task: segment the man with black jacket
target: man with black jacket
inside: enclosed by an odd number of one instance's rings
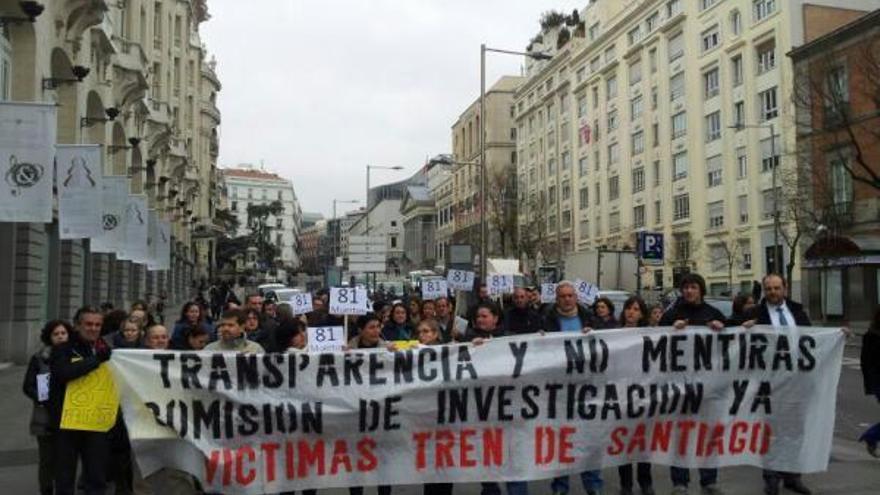
[[[103,316],[98,308],[86,307],[77,311],[76,330],[68,342],[54,348],[50,358],[51,377],[49,407],[53,427],[58,429],[63,415],[64,401],[68,383],[95,371],[100,364],[110,359],[111,348],[100,338]],[[86,495],[103,494],[106,488],[106,470],[109,454],[109,434],[105,432],[97,432],[59,429],[57,434],[55,495],[73,495],[75,491],[77,463],[80,458],[83,466],[82,470]]]
[[[548,332],[565,331],[581,331],[585,328],[589,328],[592,320],[592,312],[587,308],[579,304],[575,287],[571,282],[563,281],[557,285],[556,292],[556,303],[548,307],[543,318],[544,322],[543,329]]]
[[[679,284],[681,295],[663,315],[659,321],[659,326],[671,326],[680,330],[688,326],[706,326],[715,331],[723,330],[725,317],[720,311],[704,301],[706,290],[705,280],[699,275],[692,272],[683,276]],[[717,486],[718,470],[714,468],[707,469],[699,468],[700,482],[703,495],[719,495],[723,493]],[[670,472],[673,485],[673,495],[687,495],[690,478],[689,469],[672,466]]]
[[[503,324],[505,331],[508,335],[530,334],[539,332],[543,326],[542,320],[538,312],[531,306],[528,291],[524,288],[518,287],[514,289],[513,300],[514,305],[506,311],[504,318]]]
[[[779,274],[767,274],[762,281],[764,297],[750,312],[748,319],[742,326],[749,327],[756,325],[768,325],[783,331],[802,326],[811,326],[811,322],[802,305],[787,298],[787,286],[784,279]],[[811,494],[811,490],[803,484],[800,474],[768,470],[763,470],[764,490],[767,495],[776,495],[780,493],[780,480],[782,480],[784,487],[794,492],[805,495]]]

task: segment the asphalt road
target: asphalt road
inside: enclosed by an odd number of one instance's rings
[[[828,472],[804,476],[805,481],[817,494],[840,495],[877,495],[880,491],[880,461],[870,457],[861,445],[854,442],[868,425],[880,421],[880,404],[874,399],[863,395],[861,374],[858,364],[859,349],[856,341],[846,348],[837,397],[837,414],[834,445]],[[0,492],[7,494],[26,494],[37,493],[36,478],[37,451],[35,441],[27,433],[31,405],[21,392],[21,384],[25,370],[22,366],[0,369],[0,417],[4,418],[0,426]],[[722,487],[728,495],[759,495],[763,493],[760,471],[753,467],[723,468],[720,481]],[[666,467],[654,466],[655,487],[659,494],[669,493],[670,486]],[[616,494],[618,489],[616,469],[607,469],[604,474],[606,482],[606,495]],[[530,492],[536,495],[550,494],[549,482],[540,481],[531,483]],[[421,486],[406,486],[394,488],[395,495],[421,495]],[[457,485],[454,492],[458,495],[479,494],[480,486],[473,485]],[[328,490],[321,493],[328,495],[347,495],[347,490]],[[573,494],[584,494],[583,489],[572,482]],[[691,493],[698,494],[700,490],[695,485],[691,487]]]

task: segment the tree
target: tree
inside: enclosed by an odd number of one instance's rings
[[[538,198],[532,198],[527,203],[527,207],[520,213],[520,228],[518,233],[516,246],[518,252],[525,256],[526,260],[532,262],[536,261],[538,254],[546,250],[547,246],[546,228],[547,210],[546,199],[542,195]]]
[[[270,235],[272,231],[272,227],[268,224],[269,215],[278,217],[284,210],[283,204],[276,200],[269,203],[263,204],[252,204],[247,207],[248,222],[248,226],[251,230],[250,236],[252,240],[252,245],[257,247],[257,252],[258,260],[270,268],[275,267],[275,261],[280,252],[279,248],[270,242]]]
[[[509,249],[513,247],[515,238],[517,217],[516,196],[516,180],[515,175],[499,170],[491,173],[488,179],[487,199],[488,205],[488,224],[498,238],[498,254],[502,257],[507,257]]]
[[[715,267],[721,266],[726,269],[728,277],[728,288],[731,293],[735,293],[734,274],[736,267],[741,266],[744,258],[744,242],[737,236],[735,231],[731,229],[715,242],[710,245],[708,254],[710,267],[714,270]]]

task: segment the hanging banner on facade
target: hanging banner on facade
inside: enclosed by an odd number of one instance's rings
[[[155,226],[155,237],[153,241],[155,252],[155,259],[153,264],[148,264],[148,270],[155,271],[170,270],[171,234],[171,226],[169,222],[157,214],[157,220]]]
[[[106,253],[117,254],[122,250],[125,239],[125,233],[124,214],[129,193],[128,178],[123,176],[104,176],[102,183],[101,205],[102,209],[102,225],[103,233],[92,238],[90,250],[94,253]]]
[[[80,239],[94,237],[103,234],[102,211],[101,201],[96,201],[103,193],[102,157],[100,145],[57,145],[56,152],[57,185],[59,206],[59,234],[61,239]]]
[[[28,222],[51,223],[53,215],[53,187],[56,132],[56,108],[54,104],[25,103],[4,102],[0,101],[0,222]]]
[[[129,260],[136,263],[146,263],[148,258],[148,231],[149,227],[148,220],[147,196],[138,194],[132,194],[127,197],[124,217],[125,231],[123,248],[117,258],[124,260]]]
[[[788,472],[810,473],[827,469],[833,435],[836,394],[845,336],[836,328],[806,328],[783,332],[767,327],[712,332],[704,328],[647,328],[493,339],[482,345],[426,346],[392,353],[384,349],[342,353],[249,355],[118,350],[110,359],[132,445],[144,476],[165,466],[183,470],[197,477],[207,492],[256,494],[331,487],[544,479],[638,461],[695,468],[747,465]]]
[[[147,242],[146,257],[143,262],[148,268],[156,264],[156,243],[155,241],[157,233],[157,213],[155,209],[149,209],[147,215]]]

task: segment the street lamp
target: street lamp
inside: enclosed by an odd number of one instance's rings
[[[539,52],[523,52],[491,48],[481,43],[480,50],[480,157],[479,163],[481,164],[480,171],[480,276],[485,282],[487,270],[487,227],[485,209],[486,211],[486,193],[487,171],[485,155],[485,141],[486,137],[485,128],[486,123],[485,104],[485,80],[486,66],[485,57],[487,52],[524,56],[537,60],[551,60],[551,55]]]
[[[782,266],[781,251],[779,243],[780,228],[779,205],[779,192],[777,186],[777,169],[781,162],[776,162],[776,144],[775,127],[774,123],[764,124],[753,124],[749,125],[739,122],[729,128],[740,130],[746,128],[765,129],[769,129],[770,133],[770,157],[772,161],[771,166],[773,197],[774,247],[773,258],[775,271],[779,274],[782,274]]]
[[[369,219],[369,205],[370,183],[370,173],[371,169],[393,170],[397,171],[405,169],[401,166],[377,166],[368,164],[366,167],[366,202],[365,225],[366,235],[369,235],[370,230]]]

